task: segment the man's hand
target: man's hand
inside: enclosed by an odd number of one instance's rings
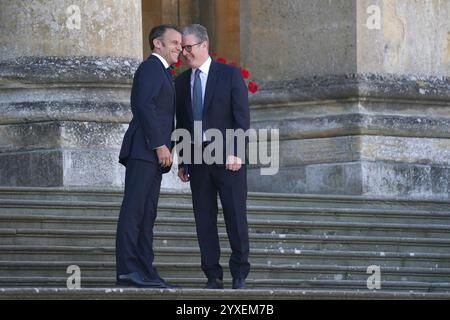
[[[167,167],[171,165],[173,161],[173,158],[171,153],[167,147],[168,146],[163,145],[163,146],[157,148],[156,151],[158,159],[159,164],[163,167]]]
[[[184,182],[188,182],[189,180],[189,175],[187,175],[186,176],[185,171],[183,167],[180,167],[178,171],[178,177]]]
[[[230,154],[227,158],[226,163],[226,169],[233,171],[237,171],[241,168],[242,164],[242,160],[238,157],[231,155]]]

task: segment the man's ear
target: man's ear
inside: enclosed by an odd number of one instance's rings
[[[155,38],[154,40],[153,38],[153,44],[155,48],[161,48],[161,41],[159,39]]]

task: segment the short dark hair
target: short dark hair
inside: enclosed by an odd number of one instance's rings
[[[149,36],[149,40],[151,51],[152,49],[153,52],[154,48],[153,40],[158,38],[162,37],[166,30],[168,29],[172,29],[180,33],[181,33],[177,26],[172,24],[164,24],[155,27],[151,29]]]

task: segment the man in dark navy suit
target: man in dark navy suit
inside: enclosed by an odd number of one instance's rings
[[[250,269],[249,258],[249,244],[246,211],[247,185],[246,166],[234,147],[224,151],[223,161],[217,161],[212,164],[208,161],[194,164],[180,163],[178,175],[183,182],[190,181],[198,240],[201,253],[201,267],[208,279],[206,289],[223,289],[223,271],[219,262],[220,256],[220,248],[217,224],[218,207],[217,193],[221,200],[226,228],[232,252],[229,262],[229,266],[233,279],[232,289],[245,289],[245,281]],[[183,28],[183,55],[190,69],[181,74],[175,81],[177,97],[177,127],[188,130],[192,138],[192,153],[206,149],[210,142],[205,132],[209,129],[219,130],[225,138],[227,129],[248,131],[250,124],[250,119],[247,87],[238,68],[213,61],[209,55],[207,29],[200,25],[196,24]],[[195,132],[194,127],[200,123],[203,129],[199,132]],[[182,154],[179,159],[184,160]],[[223,142],[224,147],[228,144]]]
[[[141,287],[174,288],[159,276],[153,265],[154,256],[153,249],[153,227],[156,216],[162,175],[170,170],[173,160],[171,152],[172,146],[171,137],[174,127],[175,103],[175,90],[171,75],[168,68],[178,60],[181,49],[181,34],[175,26],[169,25],[162,25],[152,29],[149,38],[152,55],[138,67],[134,77],[131,95],[131,108],[133,116],[123,140],[122,146],[118,161],[126,167],[124,196],[117,227],[116,250],[117,284]]]

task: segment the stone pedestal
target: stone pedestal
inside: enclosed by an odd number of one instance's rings
[[[141,1],[105,1],[101,0],[85,1],[50,0],[42,1],[14,1],[0,0],[0,186],[39,186],[43,187],[58,186],[122,186],[124,181],[124,169],[118,162],[118,155],[124,133],[131,118],[131,111],[129,106],[130,94],[133,73],[142,59],[142,30]]]
[[[365,195],[377,197],[415,199],[450,199],[450,63],[450,1],[366,0],[317,1],[299,0],[241,0],[241,60],[260,84],[261,90],[251,98],[252,128],[280,128],[280,172],[274,176],[260,176],[258,168],[249,169],[249,186],[252,191]]]

